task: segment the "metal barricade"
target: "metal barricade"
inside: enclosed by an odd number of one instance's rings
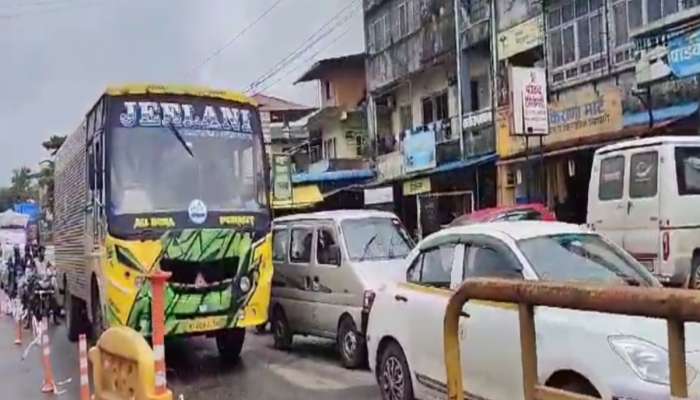
[[[592,398],[540,385],[538,381],[538,373],[534,306],[540,306],[665,319],[667,323],[671,397],[675,399],[688,398],[685,350],[685,331],[684,322],[700,322],[700,293],[682,289],[627,287],[607,287],[544,282],[491,279],[469,279],[449,299],[444,322],[444,348],[447,373],[448,396],[450,400],[464,400],[458,330],[460,314],[465,303],[469,300],[483,300],[518,304],[524,395],[525,400],[575,399],[580,400]]]
[[[126,327],[113,327],[102,334],[96,346],[89,350],[89,357],[93,367],[94,389],[94,400],[172,400],[172,393],[168,390],[161,394],[156,389],[155,355],[151,348],[146,341],[138,332]]]

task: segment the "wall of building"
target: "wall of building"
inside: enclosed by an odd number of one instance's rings
[[[321,106],[322,108],[335,106],[350,110],[355,108],[361,103],[365,96],[366,81],[364,69],[352,70],[337,70],[329,71],[323,80],[319,81],[321,93]],[[326,98],[324,86],[326,81],[330,82],[332,96],[331,100]]]

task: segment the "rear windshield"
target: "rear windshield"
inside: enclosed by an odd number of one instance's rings
[[[675,151],[676,169],[679,195],[696,195],[700,194],[700,147],[676,147]]]

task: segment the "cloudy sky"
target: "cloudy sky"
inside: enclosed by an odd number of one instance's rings
[[[108,84],[138,82],[201,84],[218,88],[243,90],[303,44],[314,43],[308,39],[347,6],[348,11],[338,16],[323,32],[328,33],[293,62],[284,62],[284,68],[261,86],[265,92],[309,105],[316,105],[316,89],[312,84],[292,85],[294,81],[314,59],[362,51],[363,45],[361,1],[355,0],[0,0],[0,187],[8,184],[12,169],[24,165],[34,168],[45,156],[40,144],[53,133],[66,134],[73,131],[86,111]],[[243,34],[238,34],[269,9],[268,14]]]

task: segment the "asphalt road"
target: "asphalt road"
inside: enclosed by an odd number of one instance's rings
[[[379,394],[375,382],[368,370],[349,371],[341,367],[332,342],[299,337],[295,338],[295,346],[291,352],[279,352],[272,347],[272,338],[268,335],[258,335],[250,331],[247,336],[240,362],[234,365],[227,365],[219,360],[214,340],[203,338],[186,339],[169,342],[166,348],[166,358],[168,369],[168,385],[176,396],[182,395],[184,400],[221,400],[226,399],[251,400],[341,399],[345,400],[364,399],[379,399]],[[64,326],[51,328],[52,364],[57,381],[72,378],[71,382],[61,387],[67,392],[57,397],[40,394],[42,374],[39,348],[32,349],[27,359],[22,362],[21,355],[30,333],[25,330],[23,348],[13,345],[14,335],[14,323],[9,316],[0,316],[0,397],[9,400],[20,400],[52,398],[78,399],[78,368],[77,345],[67,341]]]

